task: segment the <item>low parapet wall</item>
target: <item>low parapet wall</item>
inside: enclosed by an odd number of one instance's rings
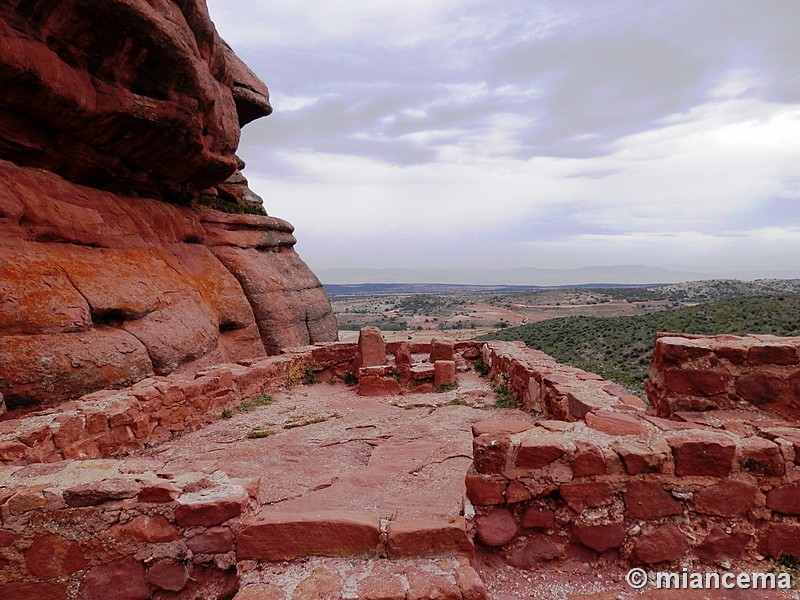
[[[642,402],[595,375],[561,365],[545,355],[516,344],[492,342],[483,347],[483,356],[493,379],[508,388],[531,418],[481,421],[474,426],[473,464],[466,479],[467,496],[475,507],[477,541],[502,553],[512,565],[528,569],[544,562],[574,557],[585,559],[601,557],[636,564],[674,563],[688,559],[711,563],[733,558],[780,557],[800,549],[800,433],[795,424],[764,411],[721,411],[683,415],[681,422],[647,414]]]
[[[647,380],[647,393],[655,413],[661,416],[669,416],[682,411],[700,411],[722,409],[745,409],[753,405],[795,421],[800,419],[800,337],[782,338],[770,335],[734,336],[702,336],[662,333],[657,338]]]
[[[326,373],[329,378],[341,378],[351,370],[356,350],[356,344],[331,343],[292,349],[281,355],[233,364],[224,364],[200,371],[193,375],[176,375],[148,378],[124,390],[105,390],[86,395],[77,400],[43,412],[0,422],[0,464],[48,463],[64,459],[93,459],[127,454],[166,440],[184,431],[194,430],[219,419],[223,410],[273,389],[302,383],[306,370]]]
[[[64,461],[55,464],[0,468],[4,484],[0,494],[0,595],[18,600],[65,600],[69,598],[104,600],[115,598],[162,598],[229,597],[236,589],[236,535],[244,515],[257,496],[259,480],[232,480],[220,472],[210,475],[198,473],[164,474],[132,469],[120,460]]]

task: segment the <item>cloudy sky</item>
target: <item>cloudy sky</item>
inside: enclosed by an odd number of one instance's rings
[[[270,87],[274,114],[245,127],[239,154],[248,164],[245,174],[270,213],[296,225],[299,252],[314,270],[360,267],[573,268],[594,265],[646,264],[722,274],[789,270],[800,276],[800,4],[795,0],[402,0],[291,0],[209,0],[210,12],[222,36]]]

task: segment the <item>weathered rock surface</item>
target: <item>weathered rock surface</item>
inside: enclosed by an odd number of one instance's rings
[[[0,228],[0,391],[9,409],[34,404],[53,404],[97,389],[124,386],[146,377],[279,352],[282,348],[336,339],[336,322],[320,283],[294,251],[293,226],[274,217],[224,213],[196,203],[211,196],[232,207],[260,211],[260,199],[248,189],[236,151],[241,125],[271,112],[268,89],[217,36],[203,0],[172,1],[118,0],[84,3],[13,0],[0,6]]]
[[[204,0],[146,2],[142,0],[116,0],[97,2],[10,1],[0,6],[0,36],[4,48],[0,61],[0,121],[3,125],[0,158],[53,171],[77,182],[141,195],[190,198],[193,194],[227,179],[237,168],[236,154],[241,125],[271,112],[267,88],[220,39],[211,23]]]

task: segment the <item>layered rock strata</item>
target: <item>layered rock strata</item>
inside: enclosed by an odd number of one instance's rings
[[[267,87],[239,60],[216,33],[203,0],[115,0],[71,2],[13,0],[0,6],[0,227],[0,391],[8,408],[53,404],[99,389],[125,386],[149,376],[195,369],[209,364],[274,354],[284,347],[336,339],[336,322],[320,283],[295,252],[292,225],[264,213],[259,197],[249,190],[236,150],[242,125],[271,111]]]

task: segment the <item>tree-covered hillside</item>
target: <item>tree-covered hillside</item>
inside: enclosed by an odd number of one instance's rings
[[[800,336],[800,296],[787,294],[729,299],[631,317],[572,317],[553,319],[506,329],[484,336],[478,339],[523,340],[529,347],[541,350],[561,361],[598,374],[623,385],[643,397],[647,367],[651,358],[656,332],[673,332],[703,334],[743,334],[754,333],[793,336]]]

